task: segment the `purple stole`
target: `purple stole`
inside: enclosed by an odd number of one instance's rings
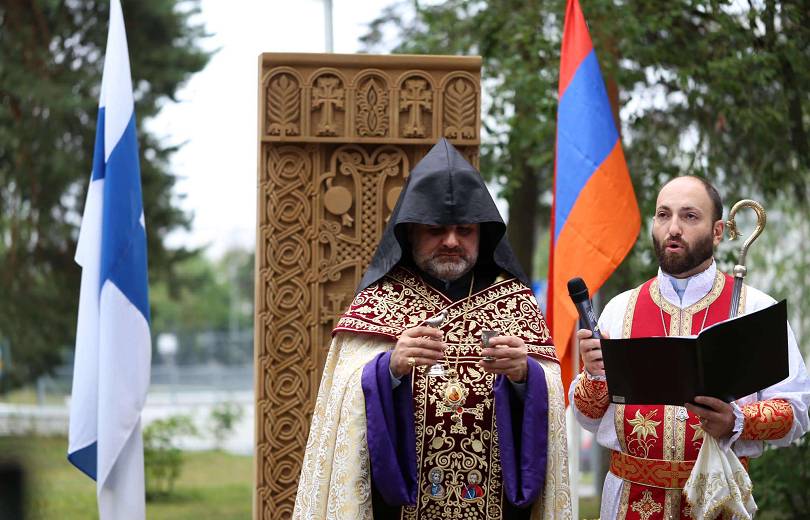
[[[476,519],[497,518],[509,507],[527,507],[539,497],[545,483],[548,417],[548,392],[541,364],[530,361],[523,402],[505,377],[484,372],[476,365],[481,358],[480,330],[491,329],[524,339],[531,357],[557,361],[550,333],[530,289],[514,278],[501,281],[454,303],[410,272],[399,267],[377,283],[360,292],[333,331],[378,335],[394,342],[402,332],[447,309],[448,315],[441,327],[448,347],[443,364],[445,376],[430,376],[426,367],[418,366],[392,392],[389,371],[390,352],[379,355],[364,368],[362,382],[366,404],[367,436],[373,485],[387,504],[401,507],[400,516],[407,519],[457,517]]]

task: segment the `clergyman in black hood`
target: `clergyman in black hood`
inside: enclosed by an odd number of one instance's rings
[[[412,170],[352,304],[335,327],[313,418],[298,490],[294,518],[460,518],[471,519],[571,518],[563,395],[559,367],[549,330],[505,237],[505,225],[478,171],[444,138]]]

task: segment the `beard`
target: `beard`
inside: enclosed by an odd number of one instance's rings
[[[713,255],[714,249],[712,233],[708,233],[701,237],[691,245],[681,239],[667,239],[677,241],[683,248],[682,253],[671,253],[666,250],[666,246],[660,243],[655,236],[652,237],[655,251],[661,268],[665,273],[672,275],[677,275],[691,270],[698,266]]]
[[[433,277],[446,282],[454,281],[460,278],[472,269],[477,260],[477,251],[471,254],[465,254],[464,250],[460,248],[455,248],[451,249],[442,249],[432,254],[421,255],[413,251],[414,262],[421,270]],[[453,257],[442,256],[447,254],[460,255]]]

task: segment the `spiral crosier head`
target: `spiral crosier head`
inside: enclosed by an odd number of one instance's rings
[[[750,246],[759,236],[763,231],[765,227],[767,219],[764,207],[758,202],[748,199],[744,199],[736,203],[731,209],[726,223],[730,240],[734,240],[741,236],[736,224],[735,217],[737,212],[743,208],[749,208],[754,210],[757,216],[757,224],[754,230],[741,246],[738,260],[738,264],[735,268],[735,277],[737,274],[737,268],[741,267],[741,275],[745,276],[745,261],[748,250]]]
[[[732,293],[732,299],[729,312],[729,317],[732,318],[737,315],[739,308],[743,280],[747,273],[747,269],[745,264],[747,252],[750,246],[763,231],[766,223],[766,214],[762,204],[747,198],[736,203],[729,212],[729,217],[726,223],[729,233],[729,238],[733,240],[740,236],[739,230],[737,228],[735,218],[737,211],[743,208],[750,208],[754,210],[757,216],[757,224],[753,232],[745,241],[740,249],[737,265],[735,265],[733,270],[734,280],[734,285]]]

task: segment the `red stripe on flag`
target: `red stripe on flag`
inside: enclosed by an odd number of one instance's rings
[[[561,54],[558,94],[561,99],[582,60],[592,51],[593,47],[586,23],[581,9],[578,0],[568,0],[565,18]]]

